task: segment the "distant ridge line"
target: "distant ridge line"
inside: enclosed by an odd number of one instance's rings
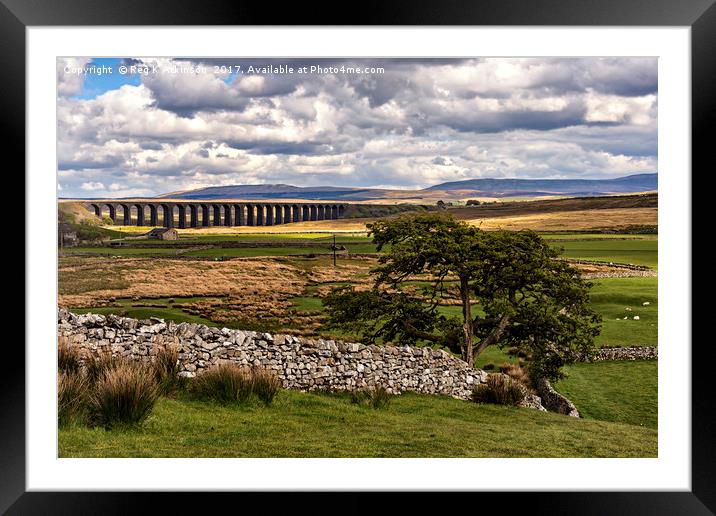
[[[234,185],[205,187],[198,189],[179,192],[175,191],[157,196],[159,198],[188,199],[291,199],[357,201],[403,199],[411,197],[438,196],[444,191],[447,196],[480,197],[557,196],[561,195],[582,196],[599,196],[623,193],[635,193],[658,190],[658,173],[649,173],[625,176],[611,179],[530,179],[508,178],[485,178],[446,182],[423,189],[407,190],[358,187],[343,187],[327,186],[301,187],[285,184]]]

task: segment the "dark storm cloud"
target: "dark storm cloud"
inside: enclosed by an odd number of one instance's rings
[[[443,157],[439,156],[430,161],[432,162],[431,163],[442,166],[451,164],[451,161]]]
[[[589,89],[601,93],[625,96],[640,96],[656,93],[658,86],[658,70],[655,58],[639,58],[629,59],[626,67],[624,58],[578,59],[561,58],[547,61],[549,72],[542,77],[532,85],[534,89],[556,94],[571,92],[583,92]]]
[[[421,134],[437,125],[442,125],[460,132],[489,133],[496,133],[520,129],[544,131],[573,126],[586,124],[585,119],[586,108],[578,104],[571,104],[564,109],[550,111],[522,110],[496,112],[482,111],[449,113],[445,114],[436,112],[428,114],[418,113],[413,119],[413,127],[416,133]]]
[[[285,142],[255,141],[253,142],[229,141],[226,145],[234,149],[250,151],[253,154],[258,154],[269,155],[273,154],[282,155],[302,155],[325,154],[329,154],[333,151],[330,146],[326,144],[310,142],[303,142],[299,143]]]
[[[139,143],[140,148],[144,150],[161,150],[162,148],[162,144],[158,142],[143,142]]]
[[[71,160],[62,160],[58,161],[58,170],[64,171],[67,170],[92,169],[109,169],[115,167],[124,162],[123,156],[106,156],[101,158],[88,160],[81,159]]]

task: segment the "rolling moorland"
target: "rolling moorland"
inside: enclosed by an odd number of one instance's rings
[[[163,398],[142,430],[105,431],[101,429],[73,428],[60,430],[60,456],[357,456],[468,456],[489,457],[512,456],[657,456],[657,361],[580,363],[568,368],[569,377],[554,386],[574,402],[584,418],[576,419],[518,408],[478,405],[443,397],[406,394],[396,397],[386,409],[376,410],[351,404],[345,395],[281,392],[271,407],[212,407],[180,397]],[[78,246],[59,250],[59,304],[75,312],[112,313],[141,319],[151,317],[260,331],[353,340],[354,336],[324,329],[322,298],[336,285],[370,288],[370,272],[378,258],[365,227],[371,216],[266,227],[216,227],[179,230],[180,238],[175,241],[125,239],[150,230],[131,226],[107,226],[76,203],[60,203],[60,219],[82,229],[89,238]],[[484,229],[534,229],[593,280],[591,305],[604,317],[598,346],[656,346],[658,331],[657,265],[657,198],[653,194],[594,198],[551,199],[472,206],[447,206],[447,211]],[[491,370],[504,363],[518,363],[523,359],[506,349],[490,347],[479,357],[476,366]],[[447,295],[439,308],[447,314],[458,311],[457,300]],[[420,289],[419,280],[404,287]],[[336,265],[332,262],[335,237]]]
[[[567,180],[549,179],[475,179],[443,183],[419,190],[339,187],[329,186],[300,187],[284,184],[240,185],[218,186],[185,191],[175,191],[158,196],[165,199],[202,200],[234,199],[253,200],[326,200],[350,202],[390,203],[423,202],[433,204],[438,200],[453,201],[472,199],[494,201],[509,198],[599,196],[643,192],[653,192],[657,191],[658,173],[632,175],[618,178],[597,180],[589,179],[571,179]]]

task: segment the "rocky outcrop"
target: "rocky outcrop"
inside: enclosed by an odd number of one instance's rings
[[[111,315],[83,314],[79,315],[60,309],[58,313],[58,332],[70,345],[78,347],[83,358],[92,357],[105,353],[138,360],[150,361],[160,348],[166,346],[178,346],[181,371],[179,375],[191,377],[218,363],[228,362],[246,366],[255,365],[275,371],[284,388],[302,390],[324,389],[349,390],[382,386],[391,392],[411,391],[428,394],[442,394],[462,399],[469,399],[475,385],[486,381],[487,373],[471,368],[463,361],[441,350],[403,346],[377,346],[228,329],[187,323],[176,323],[159,319],[138,320]]]

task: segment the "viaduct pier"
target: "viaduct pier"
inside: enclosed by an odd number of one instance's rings
[[[333,220],[343,217],[347,206],[343,203],[269,202],[197,201],[156,201],[142,200],[128,201],[106,200],[90,200],[82,204],[100,218],[106,215],[117,225],[156,226],[183,228],[217,226],[267,226],[307,221]]]

